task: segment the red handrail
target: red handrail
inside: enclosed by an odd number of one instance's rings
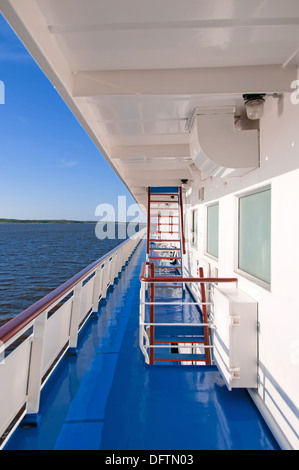
[[[151,283],[150,288],[150,303],[151,301],[150,310],[150,324],[151,322],[150,331],[150,346],[154,346],[155,342],[155,329],[154,325],[155,321],[155,307],[154,303],[155,299],[155,285]],[[154,356],[155,352],[154,348],[153,347],[151,348],[150,349],[150,364],[153,365],[155,360]],[[151,276],[154,276],[154,263],[149,263]]]
[[[209,327],[207,326],[208,320],[207,310],[206,303],[206,298],[205,285],[204,283],[200,283],[201,295],[202,307],[201,305],[202,312],[203,322],[205,325],[203,326],[204,334],[204,342],[205,346],[209,346],[210,345],[209,336]],[[205,348],[206,363],[207,365],[211,365],[211,356],[210,349],[209,347]],[[199,269],[199,274],[202,279],[203,277],[203,269],[201,266]]]
[[[193,282],[200,283],[201,295],[204,336],[205,353],[206,361],[206,365],[211,365],[212,363],[210,348],[210,341],[207,310],[206,305],[205,283],[239,282],[237,278],[204,277],[203,272],[203,267],[199,268],[199,273],[200,277],[196,278],[190,277],[177,276],[161,277],[163,276],[155,277],[155,267],[153,262],[142,262],[142,265],[139,279],[142,282],[150,283],[149,290],[150,288],[150,346],[151,344],[149,361],[152,366],[155,362],[154,352],[155,348],[153,347],[155,343],[154,336],[155,332],[154,328],[155,318],[155,283],[184,283]],[[146,271],[148,266],[150,269],[150,274],[148,277]],[[171,287],[169,286],[162,286],[165,287]],[[170,286],[173,287],[178,287],[176,286]]]
[[[95,269],[99,265],[116,251],[120,249],[128,240],[126,240],[105,255],[92,263],[64,283],[32,305],[0,327],[0,342],[5,343],[30,323],[38,316],[52,305],[56,301],[65,294],[69,292],[76,284],[82,280]]]
[[[166,277],[158,276],[160,277],[150,276],[146,276],[146,266],[151,263],[143,262],[139,278],[141,282],[145,282],[150,283],[150,282],[157,283],[157,282],[174,283],[180,282],[187,283],[189,282],[202,283],[204,282],[211,283],[239,282],[237,278],[231,278],[209,277],[200,277],[196,278],[194,277],[172,276]]]
[[[149,254],[150,234],[150,193],[150,187],[148,187],[148,196],[147,213],[147,250],[147,254]]]
[[[184,229],[183,216],[183,206],[182,193],[182,189],[180,186],[179,191],[180,210],[181,226],[181,234],[182,246],[183,254],[186,254],[185,245]]]

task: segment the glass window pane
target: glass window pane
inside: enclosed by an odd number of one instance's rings
[[[219,218],[219,204],[215,204],[207,207],[207,253],[218,258],[218,238]]]
[[[195,248],[197,245],[197,210],[193,210],[192,212],[191,237],[191,243]]]
[[[238,268],[263,281],[270,283],[271,265],[271,190],[267,189],[257,193],[244,196],[239,199],[239,249]]]

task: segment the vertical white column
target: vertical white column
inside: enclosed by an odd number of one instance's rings
[[[106,299],[107,295],[107,288],[108,280],[110,265],[109,260],[105,260],[105,262],[102,269],[102,298],[103,300]]]
[[[98,310],[98,306],[99,298],[101,290],[102,272],[101,266],[98,266],[96,270],[95,275],[93,293],[93,312],[97,312]]]
[[[45,334],[48,310],[46,310],[35,319],[33,333],[33,337],[32,341],[28,383],[27,412],[27,421],[31,423],[37,423],[38,421],[37,416],[39,409],[42,374],[43,357],[44,353]]]
[[[82,283],[84,282],[80,281],[74,288],[73,301],[71,318],[70,327],[70,333],[69,348],[75,352],[76,352],[77,343],[78,337],[78,333],[80,313],[80,309],[82,292]]]

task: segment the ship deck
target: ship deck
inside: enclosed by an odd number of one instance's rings
[[[42,391],[40,410],[40,421],[37,427],[20,425],[7,444],[5,450],[163,450],[198,450],[277,449],[278,447],[267,426],[258,412],[247,391],[243,389],[228,391],[216,367],[210,366],[186,366],[171,364],[155,366],[146,365],[139,347],[139,297],[140,285],[139,276],[141,265],[145,258],[145,243],[141,242],[108,298],[107,304],[100,306],[99,315],[89,320],[80,335],[77,356],[64,357]],[[188,312],[177,312],[181,316],[192,316],[192,307],[188,306]],[[172,289],[167,289],[167,296],[171,296]]]

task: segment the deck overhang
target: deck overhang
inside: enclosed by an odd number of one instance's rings
[[[27,0],[23,2],[16,0],[1,1],[2,12],[113,169],[125,183],[138,202],[146,206],[146,187],[155,185],[178,186],[182,179],[194,180],[193,162],[190,150],[190,119],[196,108],[213,109],[233,106],[236,120],[244,116],[243,93],[264,93],[268,94],[290,92],[292,81],[296,79],[298,62],[299,4],[292,0],[267,2],[242,0],[230,2],[216,1],[215,9],[208,0],[184,2],[170,0],[139,1],[137,6],[133,0],[109,1],[86,0],[75,4],[72,0]]]

